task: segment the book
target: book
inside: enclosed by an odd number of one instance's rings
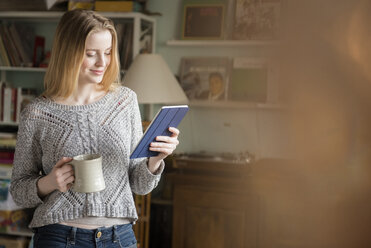
[[[76,0],[78,1],[73,0],[69,0],[68,3],[68,10],[80,9],[93,10],[94,8],[94,0]]]
[[[145,157],[157,156],[159,152],[150,151],[149,148],[150,143],[154,141],[157,136],[170,136],[172,133],[167,129],[170,127],[177,127],[184,117],[188,111],[189,107],[186,105],[179,105],[175,106],[163,106],[158,112],[148,127],[140,140],[131,154],[130,159]]]
[[[15,148],[16,144],[16,138],[8,138],[4,139],[0,139],[0,146],[3,150],[3,148],[8,148],[10,149]]]
[[[2,121],[5,122],[12,122],[12,88],[8,86],[6,86],[1,89],[3,89],[2,93]]]
[[[181,59],[180,80],[180,84],[189,100],[225,100],[227,95],[229,81],[230,65],[230,59],[227,57],[184,57]]]
[[[10,37],[20,57],[21,65],[20,63],[21,66],[30,67],[32,66],[32,60],[31,55],[27,53],[23,45],[22,40],[21,34],[18,31],[14,23],[13,23],[8,27],[9,31]]]
[[[0,163],[0,179],[11,179],[12,168],[12,164],[4,164]]]
[[[1,24],[0,27],[0,34],[3,40],[4,46],[8,56],[11,66],[20,66],[21,62],[19,55],[16,49],[15,45],[11,39],[10,36],[8,27],[4,24]]]
[[[11,64],[7,53],[6,50],[3,40],[2,34],[0,34],[0,54],[2,62],[2,66],[11,66]]]
[[[95,9],[96,11],[115,12],[137,12],[141,11],[141,6],[138,2],[132,1],[95,1]]]
[[[45,44],[45,37],[41,36],[35,36],[34,48],[33,53],[33,66],[37,68],[42,61],[44,56]]]

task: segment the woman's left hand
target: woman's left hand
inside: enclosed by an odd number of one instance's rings
[[[156,138],[156,142],[151,142],[149,150],[159,152],[159,155],[155,157],[160,160],[161,160],[173,153],[179,143],[178,138],[180,132],[177,128],[171,127],[170,126],[169,131],[173,133],[172,134],[171,136],[157,136]]]

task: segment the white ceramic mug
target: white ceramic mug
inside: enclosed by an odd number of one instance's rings
[[[102,159],[101,155],[97,154],[83,154],[81,155],[75,156],[71,162],[69,162],[74,168],[75,180],[72,189],[77,192],[89,193],[93,192],[97,192],[105,189],[105,185],[102,168]]]

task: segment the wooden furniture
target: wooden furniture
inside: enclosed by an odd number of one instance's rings
[[[150,193],[146,195],[135,195],[134,199],[138,215],[138,219],[136,223],[133,227],[136,238],[137,238],[138,248],[148,248],[149,246],[149,237],[150,215],[151,193],[150,195]]]
[[[201,160],[183,159],[175,159],[175,166],[179,171],[174,179],[173,237],[172,248],[198,248],[211,247],[215,248],[234,247],[257,247],[259,215],[259,201],[249,188],[250,175],[249,164],[243,163],[233,163]]]

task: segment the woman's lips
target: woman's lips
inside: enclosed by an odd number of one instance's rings
[[[98,75],[103,75],[104,71],[105,70],[91,70],[93,74]]]

